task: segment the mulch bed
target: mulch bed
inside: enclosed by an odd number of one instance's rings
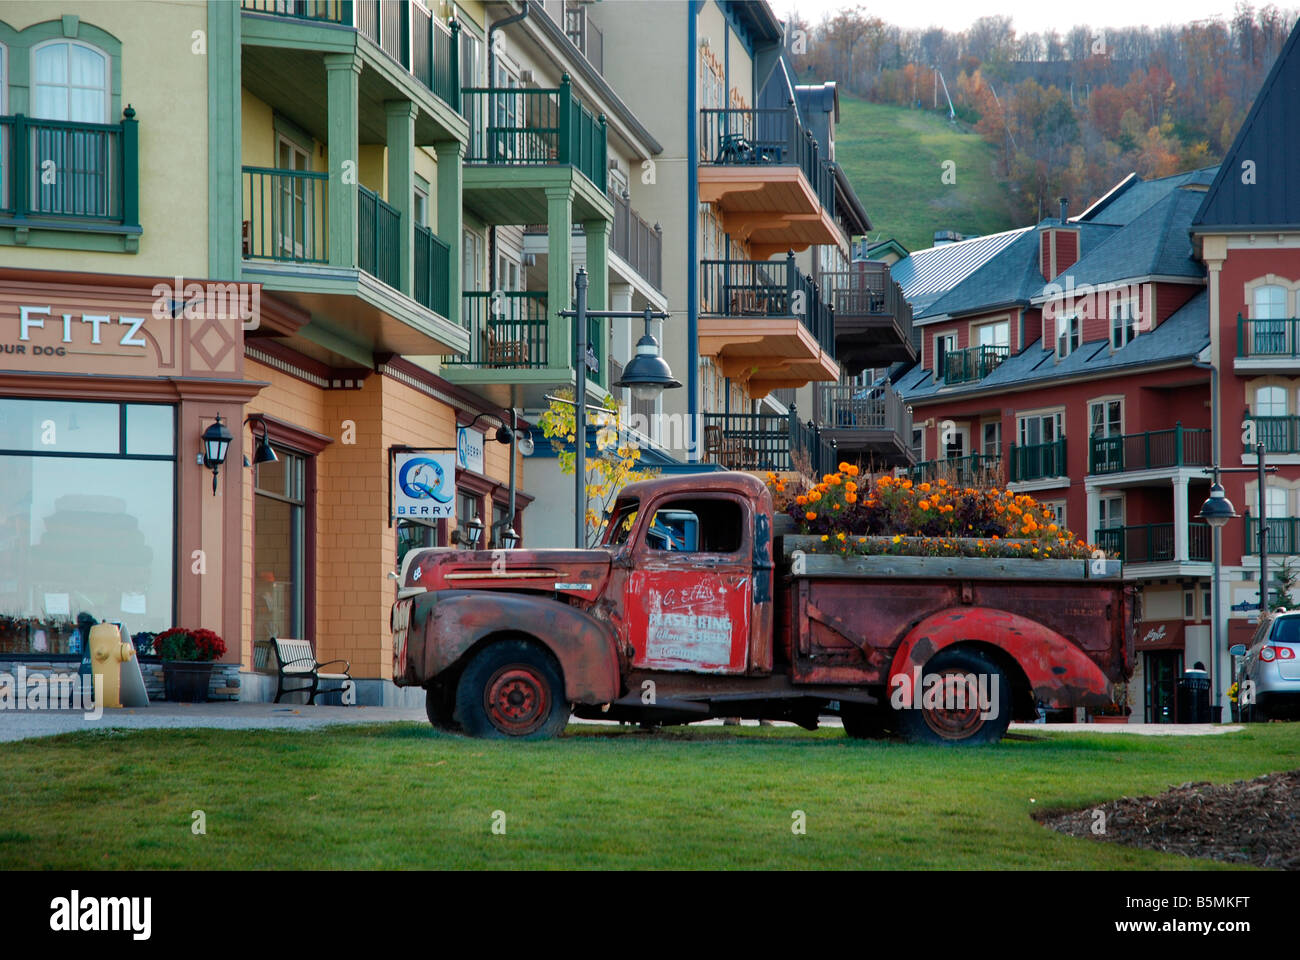
[[[1153,797],[1126,797],[1084,810],[1035,814],[1035,819],[1053,829],[1073,836],[1120,843],[1165,852],[1284,870],[1300,870],[1300,769],[1226,784],[1186,783]],[[1094,833],[1094,824],[1100,823],[1095,810],[1104,811],[1104,833]]]

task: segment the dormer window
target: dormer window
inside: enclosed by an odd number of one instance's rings
[[[1081,327],[1080,318],[1076,313],[1065,315],[1058,315],[1056,320],[1057,328],[1057,359],[1063,359],[1080,346],[1081,342]]]
[[[1135,300],[1127,299],[1111,302],[1111,344],[1113,350],[1118,350],[1129,343],[1137,336],[1137,305]]]

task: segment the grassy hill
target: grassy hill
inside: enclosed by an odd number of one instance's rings
[[[935,229],[953,229],[969,235],[999,232],[1015,226],[1009,216],[1006,190],[995,175],[993,150],[976,134],[953,125],[940,115],[845,97],[841,99],[841,117],[836,129],[836,158],[849,177],[873,222],[872,237],[893,237],[913,251],[931,246]],[[953,160],[956,184],[943,183],[944,162]]]

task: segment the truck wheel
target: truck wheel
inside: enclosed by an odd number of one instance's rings
[[[454,719],[455,704],[454,693],[446,688],[443,684],[434,682],[426,690],[426,713],[431,723],[435,728],[447,730],[459,729],[459,725]]]
[[[872,709],[864,705],[846,703],[841,706],[840,715],[846,736],[857,739],[867,739],[880,736],[883,730],[880,718]]]
[[[570,714],[559,669],[550,654],[532,644],[519,640],[505,640],[493,644],[477,654],[462,674],[456,694],[456,716],[466,733],[474,737],[543,739],[557,736],[567,725]]]
[[[903,708],[899,710],[898,726],[904,737],[913,742],[945,745],[995,743],[1002,738],[1011,721],[1011,688],[1006,675],[995,663],[970,650],[953,649],[941,651],[924,666],[922,691],[913,691],[916,708]],[[922,709],[924,694],[929,685],[925,679],[933,675],[944,677],[964,677],[974,674],[977,681],[975,689],[963,684],[967,702],[945,703],[938,708]],[[978,703],[979,682],[985,677],[990,698],[989,717],[985,719]],[[945,681],[944,692],[950,689]]]

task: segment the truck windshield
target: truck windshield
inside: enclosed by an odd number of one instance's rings
[[[621,545],[627,541],[631,533],[639,506],[639,501],[632,499],[623,499],[616,502],[611,511],[607,514],[606,545]]]

